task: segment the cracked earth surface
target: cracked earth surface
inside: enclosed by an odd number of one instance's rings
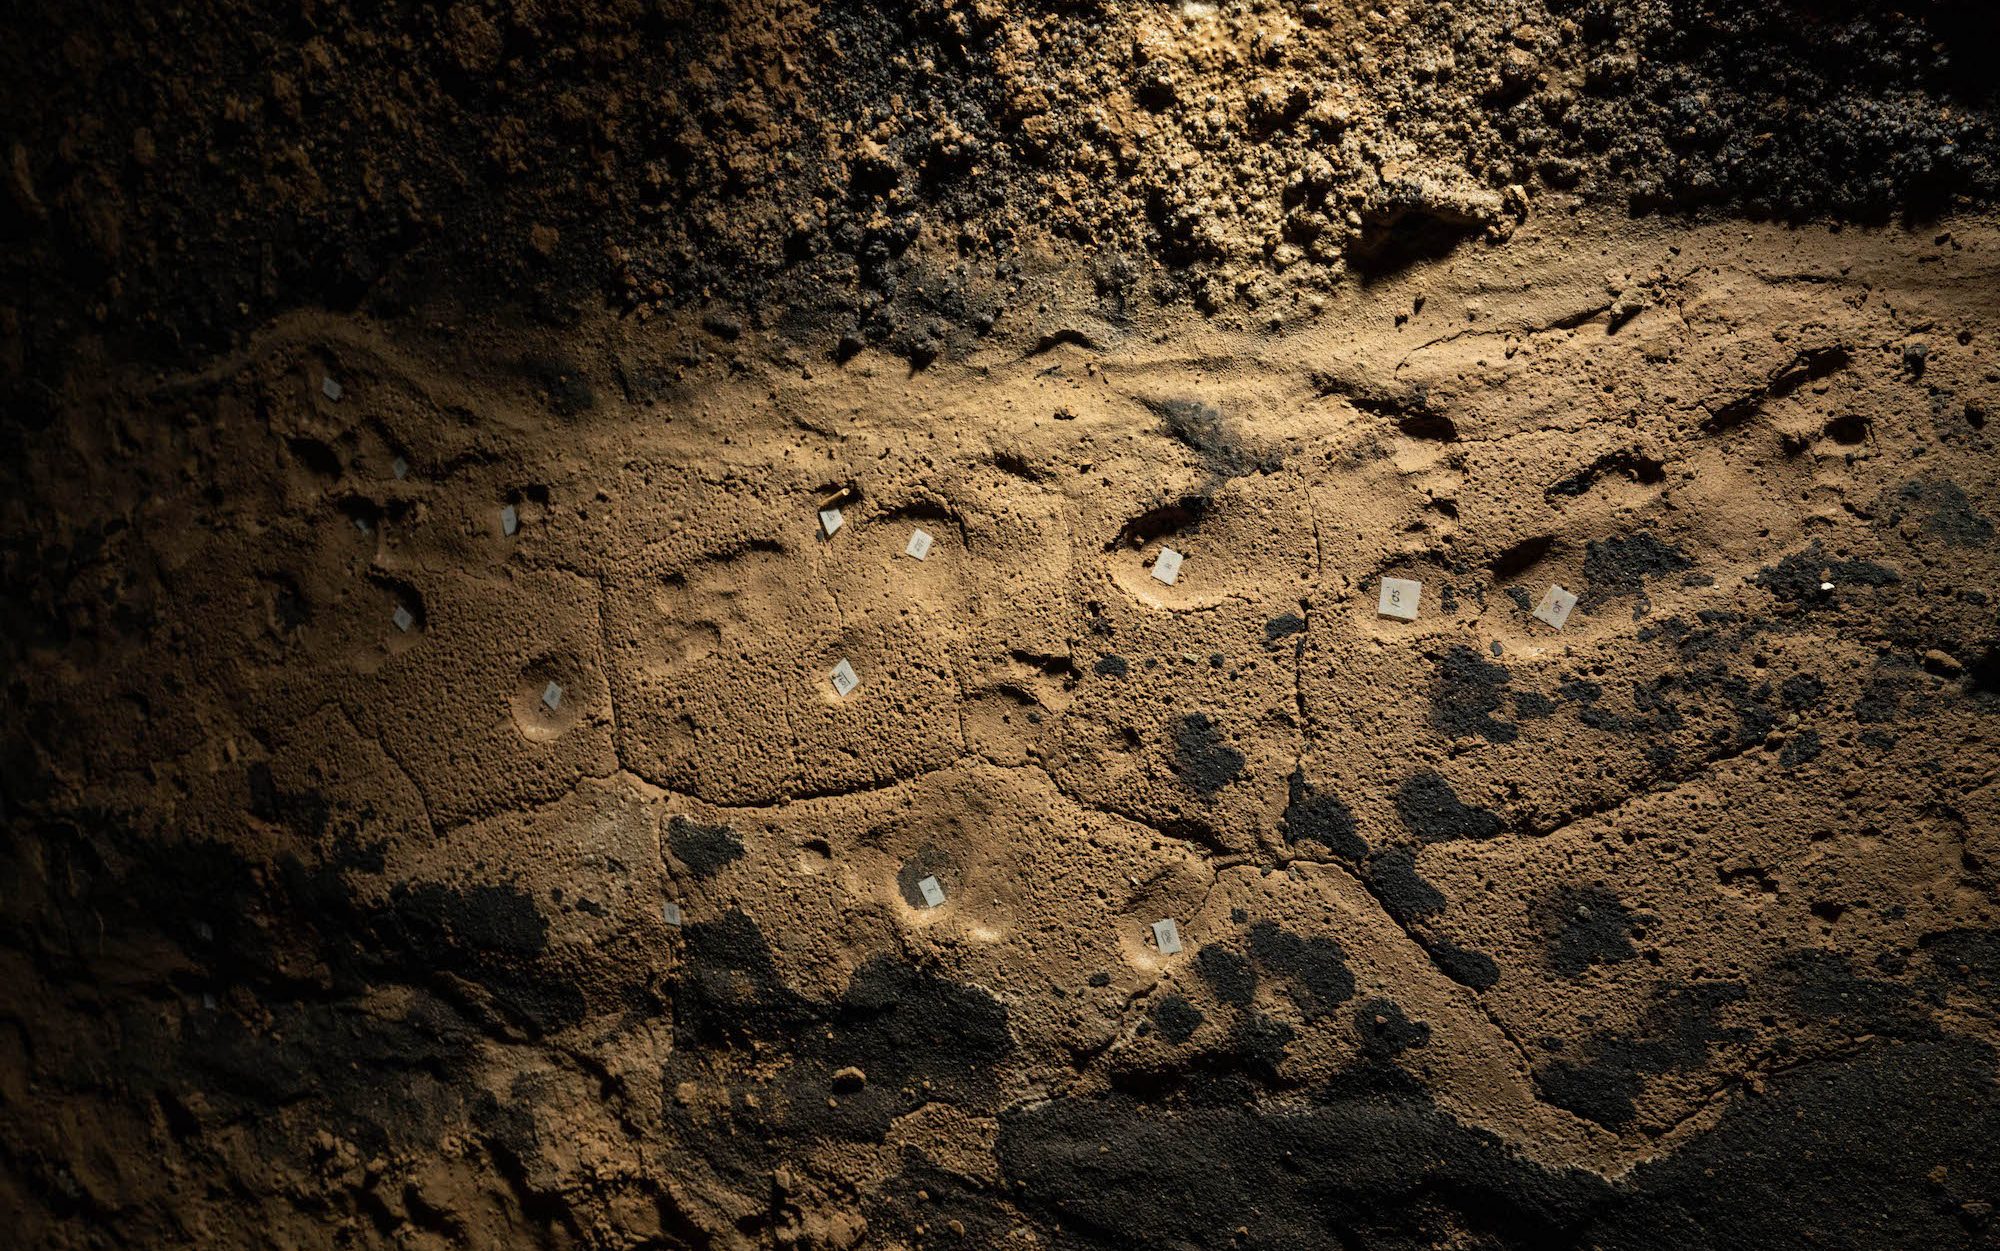
[[[2000,233],[1979,220],[1921,233],[1598,221],[1531,217],[1507,242],[1342,291],[1312,327],[1265,337],[1211,325],[1051,322],[924,371],[868,350],[839,365],[741,345],[688,353],[695,327],[597,319],[571,330],[396,333],[357,317],[291,313],[200,374],[109,378],[32,447],[7,526],[62,575],[30,605],[9,693],[8,753],[42,784],[18,797],[6,922],[39,942],[8,947],[10,1207],[44,1233],[78,1211],[144,1238],[356,1242],[614,1245],[1480,1246],[1989,1245],[1999,929],[1993,434]],[[1376,615],[1382,576],[1422,582],[1418,621]],[[1552,582],[1580,596],[1560,633],[1528,616]],[[1149,575],[1163,543],[1187,557],[1171,587]],[[1161,954],[1148,926],[1174,918],[1184,950]],[[861,684],[843,699],[827,677],[845,658]],[[902,554],[913,527],[936,539],[921,563]]]

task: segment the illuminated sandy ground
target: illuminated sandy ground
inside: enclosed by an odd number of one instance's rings
[[[796,63],[758,140],[689,139],[653,253],[543,212],[529,251],[420,295],[386,277],[365,300],[245,296],[220,342],[161,350],[138,312],[174,270],[164,210],[116,219],[120,290],[66,321],[82,279],[18,286],[7,313],[5,872],[0,921],[0,1216],[32,1246],[1109,1247],[1983,1247],[1996,1238],[2000,625],[1996,625],[2000,244],[1970,148],[1942,215],[1903,225],[1761,223],[1740,195],[1706,218],[1637,216],[1599,193],[1618,161],[1553,180],[1488,111],[1606,80],[1589,13],[1538,18],[1472,5],[1458,71],[1417,73],[1392,21],[1192,6],[1102,11],[1123,85],[1046,78],[1051,117],[1101,95],[1106,166],[1095,185],[1070,148],[1065,195],[968,208],[886,138],[852,167],[882,222],[929,204],[902,276],[870,287],[867,240],[781,261],[698,215],[702,162],[791,151],[831,80]],[[989,58],[954,72],[1014,99],[1063,64],[1063,18],[944,6],[903,33],[910,67],[966,18]],[[760,27],[737,10],[676,78],[825,55],[792,8]],[[1120,208],[1175,156],[1190,188],[1251,151],[1236,188],[1297,255],[1260,245],[1255,213]],[[15,159],[16,266],[55,256],[65,203],[44,149]],[[1243,65],[1312,85],[1355,39],[1392,61],[1336,123],[1339,93],[1258,94]],[[456,5],[441,36],[473,77],[550,47],[483,43],[479,9]],[[939,223],[1035,219],[1052,232],[1000,264]],[[1385,173],[1371,126],[1440,169],[1456,116],[1478,134],[1446,178]],[[1756,184],[1850,218],[1874,191],[1821,189],[1779,161]],[[1216,109],[1276,138],[1206,143],[1200,89],[1227,89]],[[613,267],[612,296],[571,294],[572,246]],[[877,295],[832,321],[822,261]],[[575,82],[644,79],[586,40]],[[1414,621],[1378,612],[1384,577],[1421,585]],[[189,294],[221,309],[235,293],[220,262]],[[1552,586],[1576,596],[1560,630],[1531,615]],[[356,42],[323,35],[329,65],[369,74]],[[1424,126],[1391,106],[1418,81],[1434,88]],[[909,67],[915,118],[945,89]],[[1100,222],[1105,246],[1078,250],[1068,220]],[[1324,217],[1298,246],[1285,213]]]

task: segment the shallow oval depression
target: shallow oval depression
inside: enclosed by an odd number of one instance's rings
[[[521,670],[511,698],[512,713],[517,728],[526,739],[537,742],[553,741],[569,731],[581,718],[577,675],[571,666],[553,656],[535,661]],[[551,682],[561,691],[552,709],[546,697],[550,692]]]

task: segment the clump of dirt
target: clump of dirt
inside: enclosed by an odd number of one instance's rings
[[[0,58],[10,92],[0,258],[9,329],[32,373],[51,382],[79,333],[135,335],[163,350],[218,346],[275,312],[309,305],[395,313],[449,298],[563,324],[604,296],[634,314],[703,307],[707,342],[727,346],[748,326],[781,329],[816,353],[876,342],[923,364],[1047,303],[1048,260],[1089,267],[1094,284],[1075,312],[1118,325],[1159,300],[1268,321],[1314,316],[1347,278],[1375,279],[1471,240],[1501,240],[1545,198],[1570,194],[1651,212],[1717,206],[1776,216],[1931,214],[2000,191],[1993,83],[1978,61],[1996,26],[1989,5],[1958,0],[1895,8],[1824,0],[1754,4],[1608,0],[1462,4],[1086,3],[1047,9],[978,0],[877,3],[508,3],[285,7],[207,0],[110,22],[89,6],[45,4],[15,15]]]

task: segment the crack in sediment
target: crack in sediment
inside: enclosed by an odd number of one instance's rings
[[[1426,963],[1455,988],[1461,1000],[1469,1001],[1509,1044],[1519,1064],[1523,1080],[1529,1085],[1532,1097],[1539,1103],[1544,1102],[1532,1090],[1532,1065],[1526,1048],[1507,1026],[1500,1021],[1479,991],[1459,985],[1439,967],[1429,945],[1408,925],[1395,915],[1383,901],[1369,877],[1347,863],[1336,859],[1321,860],[1313,859],[1304,862],[1332,866],[1345,874],[1358,885],[1374,905],[1380,917],[1384,919],[1421,953]]]
[[[1630,804],[1652,798],[1670,796],[1684,787],[1706,779],[1719,767],[1748,755],[1766,745],[1762,738],[1738,745],[1731,750],[1704,758],[1700,766],[1684,775],[1666,779],[1664,784],[1630,792],[1599,804],[1590,805],[1567,816],[1558,823],[1544,830],[1517,827],[1506,831],[1506,837],[1536,840],[1551,838],[1584,821],[1612,816]]]
[[[381,732],[371,733],[361,730],[352,713],[336,701],[328,701],[337,707],[357,738],[373,741],[382,754],[405,778],[418,798],[427,828],[434,838],[450,828],[441,826],[435,817],[430,796],[422,781],[400,757]]]
[[[1609,301],[1537,324],[1467,328],[1419,344],[1406,351],[1390,372],[1400,372],[1415,355],[1430,348],[1469,338],[1490,337],[1514,337],[1524,341],[1544,334],[1579,328],[1612,309],[1614,304]]]
[[[1879,1034],[1862,1038],[1854,1037],[1790,1061],[1759,1069],[1724,1075],[1715,1089],[1682,1114],[1650,1136],[1664,1152],[1676,1148],[1685,1128],[1705,1118],[1725,1114],[1727,1104],[1741,1099],[1746,1090],[1756,1091],[1763,1082],[1795,1072],[1829,1064],[1837,1064],[1867,1053],[1883,1038]],[[1635,1158],[1624,1163],[1623,1167],[1604,1174],[1609,1180],[1618,1180],[1647,1161]]]
[[[623,726],[618,707],[619,694],[613,674],[621,668],[613,661],[614,650],[607,615],[608,588],[601,576],[594,579],[598,590],[595,602],[601,650],[600,662],[605,668],[606,701],[610,711],[613,757],[616,767],[613,772],[630,771],[625,754],[626,747]]]
[[[1308,517],[1312,532],[1314,545],[1314,568],[1315,578],[1323,577],[1325,570],[1325,552],[1316,500],[1309,482],[1301,480],[1300,489],[1306,500]]]

